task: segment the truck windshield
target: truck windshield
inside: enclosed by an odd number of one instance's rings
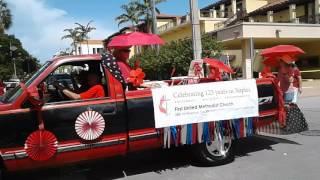
[[[5,93],[4,97],[0,100],[4,103],[9,103],[15,100],[22,92],[21,86],[19,84],[18,86],[11,90]],[[28,87],[44,70],[53,62],[51,61],[47,61],[41,68],[32,75],[30,77],[27,81],[26,79],[25,86]]]

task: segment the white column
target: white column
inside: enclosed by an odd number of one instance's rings
[[[315,6],[315,21],[316,23],[320,23],[320,18],[319,20],[320,12],[320,0],[315,0],[315,4],[314,2]]]
[[[289,12],[290,22],[295,22],[296,20],[296,4],[290,4],[289,7]]]
[[[253,17],[249,17],[249,22],[254,22],[254,18]]]
[[[273,11],[268,11],[267,14],[267,22],[268,22],[272,23],[273,21]]]
[[[231,5],[232,9],[232,16],[236,14],[237,12],[237,6],[236,8],[237,5],[236,0],[232,0],[231,4],[232,3]]]
[[[213,18],[217,18],[217,11],[213,8],[214,9],[210,9],[210,17]]]
[[[241,41],[242,55],[242,70],[243,78],[246,79],[251,79],[252,77],[252,60],[253,62],[251,55],[251,46],[250,39],[244,39]]]
[[[225,4],[221,4],[220,7],[220,15],[219,13],[220,18],[224,18],[225,16]]]
[[[176,19],[176,25],[180,25],[181,23],[181,19],[182,18],[178,17]]]
[[[186,21],[190,21],[190,15],[189,12],[186,16]]]

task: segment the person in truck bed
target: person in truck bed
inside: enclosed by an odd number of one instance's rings
[[[101,83],[101,77],[100,77],[96,74],[94,72],[90,72],[87,77],[88,84],[90,88],[86,91],[78,94],[78,93],[73,92],[61,85],[56,81],[54,84],[64,95],[73,100],[85,99],[100,98],[105,97],[105,94],[104,89]]]
[[[128,61],[130,53],[130,47],[118,47],[114,49],[113,54],[113,55],[116,59],[116,61],[119,67],[123,77],[125,77],[124,78],[126,82],[127,80],[130,75],[131,68],[128,63]]]

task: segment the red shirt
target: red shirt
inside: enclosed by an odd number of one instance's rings
[[[130,67],[128,64],[122,61],[117,61],[117,63],[119,67],[123,77],[125,80],[126,82],[127,80],[127,79],[130,75],[131,68]]]
[[[293,71],[293,75],[294,79],[293,84],[294,87],[299,88],[299,75],[301,78],[301,73],[299,69],[298,68],[294,68]]]
[[[80,97],[81,99],[85,99],[98,98],[105,97],[105,94],[104,89],[102,85],[96,85],[94,86],[93,86],[86,91],[82,93],[80,93]]]
[[[278,76],[277,76],[280,82],[280,87],[283,92],[286,92],[288,89],[290,85],[289,79],[292,75],[293,77],[293,71],[292,67],[288,66],[282,66],[284,67],[280,67],[278,72]]]
[[[210,73],[208,78],[213,79],[217,81],[221,81],[222,79],[221,73],[220,72],[218,68],[210,68]]]

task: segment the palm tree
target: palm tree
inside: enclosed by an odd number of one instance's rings
[[[79,36],[80,44],[82,41],[86,41],[87,45],[88,55],[89,53],[89,47],[88,42],[89,38],[88,34],[93,30],[96,30],[96,28],[89,25],[93,22],[92,20],[88,22],[87,25],[83,25],[79,23],[75,23],[78,27],[75,28],[75,30],[79,32]]]
[[[7,3],[5,2],[3,1],[5,0],[0,0],[0,33],[3,34],[5,30],[9,29],[11,27],[12,23],[12,17],[10,9],[7,7]]]
[[[140,20],[141,14],[140,8],[138,3],[136,2],[138,1],[132,1],[128,4],[125,4],[121,6],[121,9],[125,12],[114,19],[118,22],[118,26],[120,26],[122,24],[130,22],[132,26],[134,26],[138,24]]]
[[[78,37],[80,37],[79,33],[76,29],[68,28],[69,29],[65,29],[62,31],[69,33],[65,35],[60,39],[64,40],[62,39],[71,39],[72,41],[71,45],[73,46],[73,50],[75,53],[76,56],[77,54],[76,45],[79,41],[80,43],[80,38]]]
[[[136,0],[135,3],[137,4],[139,11],[139,13],[140,17],[144,17],[143,21],[146,23],[147,31],[150,32],[151,32],[152,20],[153,22],[152,15],[152,5],[151,1],[153,0],[146,0],[140,1],[142,0]],[[167,1],[165,0],[154,0],[156,5],[157,4]],[[157,8],[155,8],[157,14],[160,14],[160,10]]]

